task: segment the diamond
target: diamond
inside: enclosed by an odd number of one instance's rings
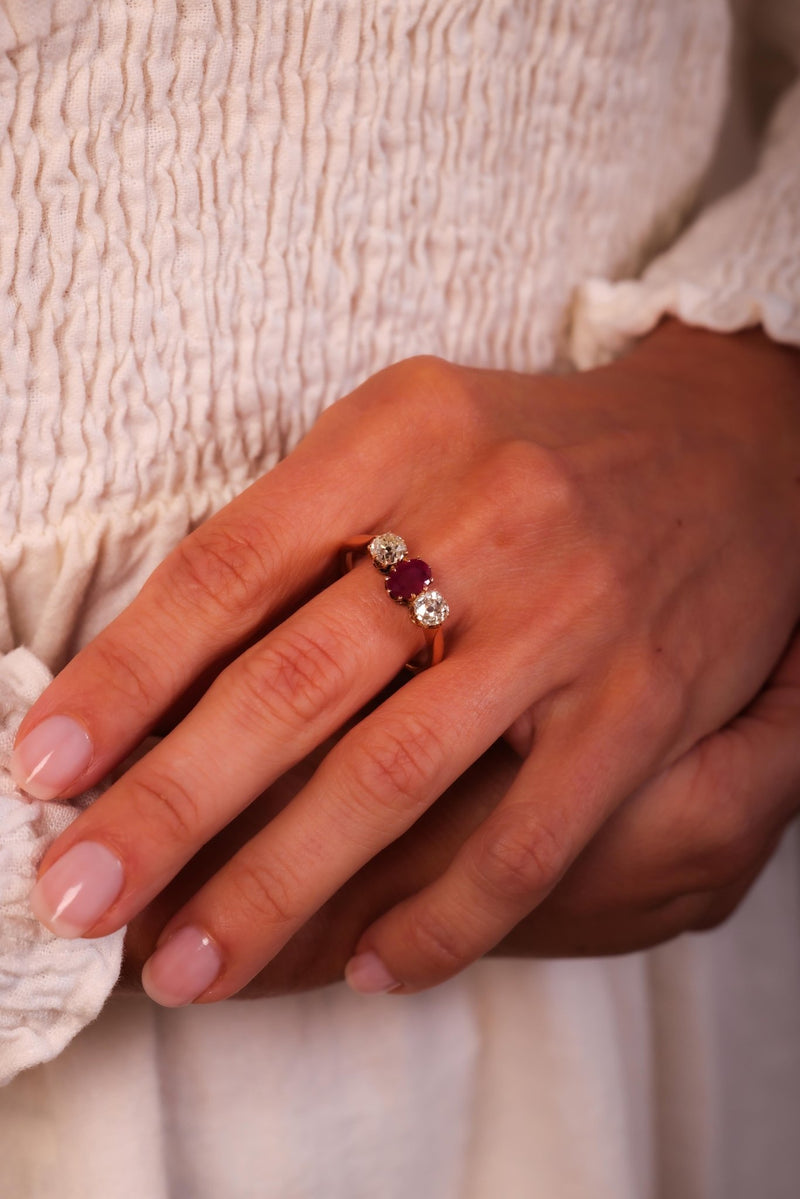
[[[368,550],[377,568],[383,570],[387,570],[402,560],[407,555],[407,546],[403,539],[394,533],[388,532],[372,538],[368,546]]]
[[[416,597],[410,606],[410,612],[413,620],[419,625],[426,628],[435,628],[442,624],[449,615],[449,606],[439,591],[432,589],[423,592]]]
[[[407,603],[415,599],[432,581],[432,574],[429,566],[420,559],[406,559],[395,565],[386,580],[386,589],[391,597],[399,602]]]

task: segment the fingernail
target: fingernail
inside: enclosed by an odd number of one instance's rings
[[[47,718],[34,728],[14,749],[10,764],[10,771],[17,786],[35,798],[46,800],[56,797],[85,770],[92,756],[92,744],[88,733],[78,722],[67,716],[56,715]]]
[[[78,938],[95,924],[117,897],[122,889],[124,878],[123,864],[110,850],[98,843],[87,841],[78,843],[68,850],[45,873],[38,881],[29,898],[30,907],[38,920],[57,935],[66,938]]]
[[[372,994],[387,993],[402,985],[390,973],[380,958],[374,953],[370,951],[356,955],[349,960],[345,968],[345,980],[352,989],[363,994]]]
[[[142,984],[145,991],[155,1002],[168,1007],[175,1007],[189,1004],[206,990],[218,976],[222,967],[222,956],[212,938],[200,928],[186,925],[166,940],[145,963],[142,973]]]

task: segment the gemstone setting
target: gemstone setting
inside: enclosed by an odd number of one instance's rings
[[[386,580],[386,589],[391,598],[401,603],[409,603],[417,598],[428,586],[432,581],[433,577],[429,566],[420,559],[405,559],[393,567]]]
[[[404,559],[408,552],[405,541],[399,536],[391,532],[387,532],[376,536],[370,541],[367,547],[374,564],[380,570],[385,571],[389,570]]]
[[[386,591],[393,600],[407,608],[412,622],[424,631],[426,644],[423,661],[419,661],[420,655],[405,664],[413,672],[440,663],[444,654],[444,641],[440,627],[450,615],[449,605],[439,591],[431,587],[433,576],[430,566],[421,559],[409,557],[406,541],[398,535],[388,531],[369,537],[358,537],[344,543],[341,552],[344,570],[350,570],[353,566],[354,555],[366,549],[383,578]]]
[[[423,592],[416,597],[410,605],[409,611],[414,622],[424,628],[437,628],[449,617],[449,607],[441,593],[434,589],[430,589]]]

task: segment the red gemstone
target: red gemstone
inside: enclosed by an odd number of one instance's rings
[[[400,602],[410,602],[426,588],[432,581],[432,574],[428,565],[420,559],[411,559],[402,561],[393,567],[386,581],[386,589],[391,597]]]

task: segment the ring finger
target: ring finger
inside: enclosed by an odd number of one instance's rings
[[[45,856],[32,901],[37,917],[61,936],[101,936],[124,924],[159,892],[203,844],[230,821],[287,768],[304,757],[380,691],[419,648],[421,635],[405,613],[387,602],[380,586],[367,586],[371,567],[366,561],[317,596],[223,671],[187,717],[72,824]]]
[[[168,924],[142,978],[149,993],[160,1002],[174,1006],[202,997],[210,1002],[232,995],[253,978],[322,904],[375,855],[408,830],[457,777],[499,737],[520,697],[505,696],[502,708],[496,701],[497,680],[486,673],[485,658],[475,644],[463,647],[430,672],[417,676],[353,729],[329,753],[305,788],[219,871]]]

